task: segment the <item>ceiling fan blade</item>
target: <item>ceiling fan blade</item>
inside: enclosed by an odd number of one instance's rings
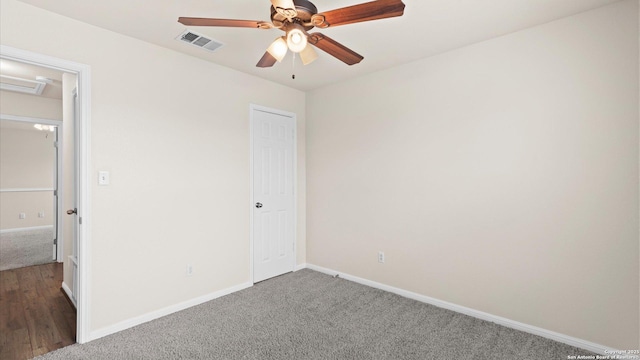
[[[352,50],[339,43],[332,39],[320,33],[311,33],[308,38],[309,43],[315,46],[340,60],[349,65],[353,65],[358,63],[364,58]]]
[[[267,67],[271,67],[276,63],[277,59],[274,57],[267,51],[259,61],[256,65],[256,67],[266,68]]]
[[[223,19],[205,18],[183,17],[179,17],[178,21],[184,25],[191,26],[206,26],[229,27],[263,28],[271,28],[272,24],[268,22],[263,21],[247,20]]]
[[[405,5],[401,0],[379,0],[337,9],[313,15],[312,20],[313,25],[319,28],[333,27],[341,25],[387,18],[393,17],[402,16],[404,11]]]

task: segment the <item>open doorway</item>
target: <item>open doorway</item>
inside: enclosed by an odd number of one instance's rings
[[[58,243],[54,265],[63,267],[61,275],[57,274],[55,268],[43,268],[39,273],[42,279],[57,281],[58,293],[67,295],[69,304],[74,304],[77,310],[73,315],[57,316],[62,321],[66,321],[68,327],[73,327],[76,342],[84,343],[89,340],[88,316],[89,310],[88,288],[89,256],[89,217],[87,180],[88,176],[89,108],[89,66],[18,49],[11,47],[0,45],[0,59],[4,63],[12,62],[60,72],[62,74],[63,92],[67,97],[63,106],[64,115],[61,123],[53,132],[57,131],[60,155],[58,165],[62,175],[56,194],[59,198],[57,223]],[[37,342],[31,342],[32,356],[54,350]],[[3,114],[4,118],[23,120],[29,116],[10,114]],[[29,281],[39,282],[37,271]],[[6,66],[3,65],[1,74],[6,74]],[[17,279],[8,279],[15,286]],[[6,109],[3,102],[2,113]],[[50,333],[56,336],[56,330]],[[18,312],[10,311],[13,315]]]
[[[58,195],[58,184],[62,184],[58,147],[60,143],[58,136],[62,122],[58,120],[27,118],[22,118],[0,114],[0,271],[49,263],[55,261],[62,262],[63,248],[58,249],[59,230],[63,230],[58,226],[60,201]],[[38,102],[33,99],[23,99],[37,107]],[[3,107],[3,111],[20,112],[15,109]],[[0,90],[0,96],[8,95]],[[9,116],[15,120],[8,120]]]
[[[57,244],[60,237],[58,210],[61,203],[58,198],[58,184],[61,184],[58,147],[63,117],[63,73],[56,70],[0,58],[0,128],[1,132],[0,171],[0,243],[2,250],[0,256],[0,271],[45,263],[51,261],[62,261],[62,251],[58,251]]]
[[[0,358],[30,358],[76,342],[76,314],[70,291],[64,291],[64,268],[69,268],[68,243],[74,239],[67,229],[72,224],[60,214],[66,204],[65,193],[73,193],[73,145],[65,146],[64,131],[73,129],[73,90],[76,86],[74,77],[57,70],[7,59],[0,59],[0,208],[0,308],[10,309],[10,313],[4,314],[0,322],[11,322],[2,327],[10,340],[0,349]]]

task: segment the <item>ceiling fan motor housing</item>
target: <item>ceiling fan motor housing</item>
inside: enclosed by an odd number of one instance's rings
[[[293,2],[295,6],[295,13],[289,9],[275,8],[271,5],[271,19],[275,27],[279,28],[286,27],[286,22],[292,22],[301,24],[307,31],[315,27],[311,23],[311,19],[313,15],[317,14],[317,9],[315,5],[309,1],[305,0],[294,0]]]

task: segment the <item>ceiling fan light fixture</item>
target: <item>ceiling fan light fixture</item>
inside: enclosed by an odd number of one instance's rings
[[[55,126],[51,125],[34,124],[34,128],[41,131],[48,131],[52,132],[55,131]]]
[[[289,49],[295,54],[299,53],[305,64],[310,63],[316,59],[316,55],[313,49],[306,50],[310,44],[348,65],[353,65],[362,61],[364,57],[340,43],[318,32],[308,33],[314,27],[325,28],[402,16],[406,7],[402,0],[375,0],[319,13],[315,5],[309,0],[271,0],[270,15],[271,22],[254,20],[188,17],[179,17],[177,22],[189,26],[201,26],[230,27],[262,29],[278,29],[285,32],[285,36],[273,42],[255,66],[262,68],[271,67],[277,62],[281,62]]]
[[[307,65],[314,61],[318,58],[318,54],[316,52],[310,44],[307,44],[303,51],[300,52],[300,57],[304,65]]]
[[[287,32],[286,41],[288,48],[292,51],[298,53],[302,52],[306,47],[308,42],[307,40],[307,36],[305,32],[303,27],[299,24],[293,24]]]
[[[272,56],[279,62],[281,62],[284,58],[287,52],[287,43],[284,39],[284,37],[279,37],[268,47],[267,52]]]

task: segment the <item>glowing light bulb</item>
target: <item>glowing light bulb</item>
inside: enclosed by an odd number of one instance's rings
[[[298,53],[302,51],[306,48],[307,44],[307,37],[302,26],[298,24],[294,24],[294,25],[287,33],[287,45],[290,50],[294,52]]]
[[[34,128],[35,128],[42,131],[48,131],[52,132],[55,131],[55,126],[51,125],[34,124]]]

